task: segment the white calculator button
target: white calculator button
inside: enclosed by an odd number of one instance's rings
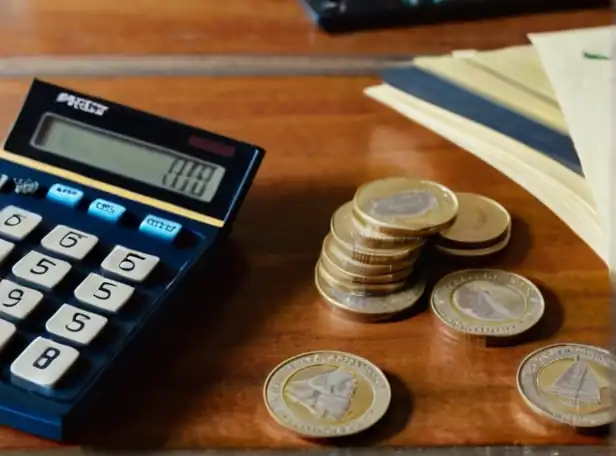
[[[144,281],[154,268],[159,263],[159,258],[155,256],[143,253],[135,250],[131,250],[121,246],[116,246],[108,256],[102,261],[102,268],[107,271],[137,282]]]
[[[14,240],[21,240],[31,233],[41,221],[42,217],[35,213],[21,209],[15,206],[6,206],[0,213],[0,233]]]
[[[31,251],[15,264],[12,269],[14,275],[24,280],[41,286],[50,289],[54,288],[67,274],[71,268],[70,263],[40,253],[36,251]]]
[[[53,316],[46,322],[46,329],[49,333],[80,344],[85,345],[89,344],[100,332],[106,324],[108,320],[104,317],[91,312],[85,311],[73,306],[64,303]]]
[[[15,333],[16,331],[16,326],[10,322],[0,319],[0,352],[7,344]]]
[[[90,273],[82,283],[75,289],[74,294],[77,300],[83,303],[91,305],[114,313],[120,310],[130,298],[134,292],[134,288],[130,286],[114,280],[106,278],[94,273]]]
[[[12,376],[19,380],[34,384],[40,387],[49,388],[55,386],[73,365],[79,357],[79,352],[74,348],[42,337],[38,337],[25,349],[11,365],[10,369]]]
[[[58,225],[42,239],[41,244],[47,250],[64,255],[77,260],[82,260],[92,249],[97,244],[98,240],[96,236],[62,225]]]
[[[0,264],[4,262],[4,261],[10,254],[14,248],[15,245],[13,243],[0,239]]]
[[[0,281],[0,314],[20,320],[26,318],[36,307],[41,301],[43,297],[42,293],[36,290],[26,287],[20,285],[7,279]]]

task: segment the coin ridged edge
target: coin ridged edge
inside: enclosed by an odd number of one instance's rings
[[[387,412],[390,406],[392,398],[392,392],[390,382],[383,370],[379,368],[376,364],[363,357],[347,352],[336,350],[329,350],[325,349],[306,352],[290,357],[276,365],[270,372],[266,378],[262,391],[263,399],[267,410],[271,418],[281,426],[297,434],[307,438],[331,438],[342,437],[359,434],[377,424],[384,416]],[[317,355],[322,353],[337,355],[355,359],[372,368],[380,378],[384,387],[384,392],[387,399],[386,404],[382,399],[379,403],[374,399],[368,411],[376,402],[382,410],[376,414],[374,419],[369,421],[363,426],[357,427],[351,432],[341,434],[321,433],[305,433],[283,421],[275,412],[271,407],[268,398],[268,387],[274,377],[284,366],[302,358]],[[364,376],[370,385],[374,388],[372,384],[368,378]],[[286,383],[289,377],[285,378]]]
[[[616,419],[616,412],[612,412],[611,418],[604,423],[596,424],[585,424],[582,422],[575,423],[568,420],[559,420],[549,411],[532,402],[524,391],[520,380],[523,369],[531,360],[542,352],[561,347],[571,346],[594,350],[603,354],[610,358],[615,362],[614,358],[609,350],[596,346],[587,344],[562,342],[564,343],[557,343],[544,346],[533,351],[526,355],[519,364],[516,373],[516,387],[520,396],[525,404],[535,413],[541,417],[549,420],[554,423],[579,428],[595,428],[608,425]]]
[[[519,274],[503,270],[488,268],[474,268],[472,269],[465,269],[452,272],[441,278],[434,286],[430,298],[430,307],[433,313],[443,325],[457,333],[470,336],[490,338],[499,338],[503,339],[518,336],[527,332],[533,328],[543,317],[545,313],[545,299],[538,286],[529,279]],[[472,273],[482,273],[505,274],[516,278],[520,281],[526,284],[535,291],[540,299],[540,310],[538,315],[530,326],[526,325],[519,330],[514,332],[498,333],[491,333],[468,331],[457,327],[451,324],[445,319],[436,305],[434,299],[436,294],[442,283],[456,275],[469,274]]]
[[[492,255],[500,252],[507,248],[511,240],[512,234],[511,229],[508,229],[506,237],[498,243],[490,247],[477,248],[466,248],[462,249],[445,247],[438,244],[434,245],[435,250],[444,254],[457,257],[465,257],[472,258]]]

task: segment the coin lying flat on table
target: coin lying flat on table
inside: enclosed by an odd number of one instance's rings
[[[579,428],[601,427],[612,423],[616,417],[612,399],[612,377],[616,372],[616,361],[607,350],[592,346],[577,344],[559,344],[545,347],[530,354],[520,364],[517,375],[518,390],[527,406],[536,413],[555,422]]]
[[[511,217],[508,211],[500,204],[493,200],[483,196],[470,193],[456,193],[459,205],[456,218],[452,226],[440,232],[437,237],[438,246],[454,249],[477,248],[488,248],[500,243],[505,239],[510,231]]]
[[[350,256],[336,243],[331,234],[328,234],[325,238],[323,243],[322,252],[327,252],[327,257],[340,268],[351,273],[367,276],[372,276],[393,273],[411,268],[417,262],[418,254],[414,255],[402,260],[390,263],[372,264],[362,262],[354,259]]]
[[[264,399],[269,413],[280,425],[304,437],[313,438],[327,438],[347,436],[359,433],[373,426],[384,416],[391,402],[391,388],[385,375],[377,366],[365,359],[348,353],[333,351],[317,351],[298,355],[283,362],[272,371],[266,380],[264,387]]]
[[[431,299],[431,307],[438,320],[448,329],[458,334],[485,337],[510,337],[524,333],[537,324],[544,314],[545,302],[539,289],[529,280],[521,276],[509,272],[490,269],[470,269],[451,273],[443,278],[435,285]]]
[[[337,245],[347,253],[352,258],[359,261],[370,264],[389,264],[404,260],[413,254],[413,248],[377,249],[368,248],[360,244],[355,237],[352,219],[352,202],[348,202],[337,209],[332,218],[330,224],[330,231]]]
[[[409,280],[403,289],[387,295],[360,295],[343,291],[327,282],[317,271],[315,275],[315,285],[321,297],[334,311],[338,311],[342,315],[356,320],[371,321],[382,321],[393,317],[409,310],[418,303],[425,290],[426,282],[422,276]]]
[[[360,187],[354,195],[353,206],[355,216],[363,223],[384,234],[406,236],[428,236],[449,227],[453,223],[458,211],[458,203],[456,195],[450,190],[441,184],[425,180],[406,177],[391,177],[370,182]]]

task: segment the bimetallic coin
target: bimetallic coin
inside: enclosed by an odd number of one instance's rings
[[[274,369],[265,381],[264,390],[264,399],[268,412],[278,424],[304,437],[311,438],[330,438],[347,436],[359,433],[375,425],[386,414],[391,401],[391,388],[385,375],[377,366],[365,359],[352,354],[335,351],[317,351],[298,355],[283,362]]]
[[[352,221],[352,202],[348,202],[336,210],[330,222],[330,231],[336,242],[349,256],[356,260],[371,264],[387,264],[406,259],[413,254],[413,248],[379,249],[371,249],[364,246],[356,239]]]
[[[444,186],[434,182],[406,177],[391,177],[374,181],[361,186],[354,195],[354,206],[355,214],[362,223],[369,225],[374,229],[386,234],[406,236],[426,236],[439,231],[449,226],[453,223],[458,211],[458,203],[456,195],[450,190]]]
[[[360,274],[346,270],[340,267],[336,262],[332,260],[326,249],[323,249],[320,260],[324,267],[337,279],[343,281],[349,281],[354,283],[367,284],[388,284],[406,280],[410,276],[413,271],[413,267],[391,273],[386,273],[378,275],[366,275]]]
[[[405,236],[393,236],[381,233],[378,229],[374,229],[370,226],[362,223],[354,210],[351,218],[354,232],[354,237],[357,243],[367,248],[380,249],[388,249],[405,248],[412,250],[418,249],[425,245],[427,241],[427,237]]]
[[[350,293],[361,294],[383,294],[392,293],[405,287],[407,281],[403,280],[398,282],[386,283],[378,283],[374,284],[370,283],[360,283],[354,282],[348,278],[343,279],[335,275],[320,258],[317,264],[317,273],[322,279],[333,287]]]
[[[511,236],[511,230],[508,230],[504,238],[496,244],[492,246],[483,248],[467,248],[463,249],[457,248],[447,248],[437,244],[433,245],[435,249],[440,252],[451,256],[462,257],[480,257],[492,255],[505,249],[509,244]]]
[[[332,286],[317,273],[315,277],[315,285],[322,298],[334,311],[338,311],[341,315],[365,321],[379,321],[391,318],[403,312],[410,310],[421,299],[426,287],[425,278],[420,277],[410,281],[405,288],[392,294],[381,296],[360,295],[349,293]]]
[[[616,361],[607,350],[591,346],[578,344],[559,344],[545,347],[530,354],[520,364],[517,374],[518,389],[525,403],[536,413],[559,423],[579,428],[598,427],[607,425],[613,422],[616,416],[613,404],[613,376],[616,372]]]
[[[511,225],[511,217],[508,211],[500,204],[493,200],[483,196],[469,193],[456,193],[459,205],[457,216],[452,226],[438,234],[437,242],[440,246],[448,248],[463,248],[467,247],[480,248],[489,248],[506,237]]]
[[[387,264],[371,264],[362,262],[354,259],[346,253],[340,247],[335,241],[332,235],[328,234],[324,240],[323,247],[323,251],[326,251],[329,259],[340,268],[348,272],[365,276],[374,276],[393,273],[408,269],[412,269],[419,256],[419,251],[415,254],[408,258]]]
[[[521,276],[509,272],[489,269],[472,269],[454,272],[441,279],[435,286],[432,294],[431,305],[434,314],[446,327],[457,332],[475,336],[498,337],[509,337],[524,333],[538,323],[544,314],[545,302],[539,289],[529,280]]]

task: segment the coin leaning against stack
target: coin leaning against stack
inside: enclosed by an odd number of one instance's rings
[[[323,299],[330,307],[346,316],[367,321],[377,321],[390,318],[411,308],[424,293],[425,281],[419,269],[422,251],[428,240],[451,227],[458,213],[458,199],[451,190],[440,184],[426,180],[403,177],[390,177],[370,182],[358,188],[352,200],[339,207],[331,219],[330,232],[324,239],[321,254],[315,270],[315,280],[317,288]]]

